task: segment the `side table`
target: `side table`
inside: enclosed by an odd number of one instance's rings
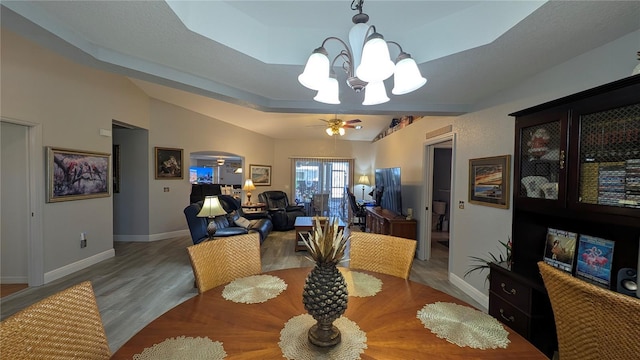
[[[266,204],[264,203],[254,203],[248,204],[246,203],[241,205],[242,208],[245,213],[248,213],[261,212],[266,210]]]
[[[313,223],[314,217],[300,217],[300,216],[296,218],[294,225],[296,233],[296,237],[294,243],[294,250],[297,251],[306,250],[306,247],[300,237],[300,234],[306,234],[313,230],[314,221]],[[339,230],[343,230],[346,224],[340,219],[338,219]],[[327,218],[323,218],[325,219],[320,221],[323,225]]]

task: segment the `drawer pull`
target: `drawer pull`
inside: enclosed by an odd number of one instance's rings
[[[504,292],[510,295],[516,295],[516,289],[512,288],[512,289],[508,291],[505,289],[506,285],[505,283],[501,283],[501,287],[503,291]]]
[[[504,315],[504,311],[501,307],[500,309],[500,316],[505,320],[509,322],[514,322],[515,320],[514,316],[508,316],[508,317]]]

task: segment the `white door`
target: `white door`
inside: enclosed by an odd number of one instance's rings
[[[0,282],[5,284],[28,283],[28,262],[27,251],[29,244],[29,187],[28,166],[29,162],[28,155],[28,127],[21,125],[5,122],[1,122],[1,132],[0,186],[1,218],[0,251],[1,255]]]

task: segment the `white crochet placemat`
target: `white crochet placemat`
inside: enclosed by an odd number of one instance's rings
[[[224,350],[222,343],[217,341],[213,341],[207,337],[190,337],[180,336],[175,338],[169,338],[160,343],[144,349],[142,353],[133,355],[133,360],[181,360],[185,359],[196,360],[220,360],[225,358],[227,354]]]
[[[244,303],[248,304],[261,303],[276,297],[287,288],[287,284],[283,280],[278,277],[270,275],[256,275],[237,279],[227,284],[223,290],[222,295],[225,299],[238,303]]]
[[[348,295],[355,297],[368,297],[373,296],[380,292],[383,284],[381,280],[371,275],[343,268],[339,268],[347,284]]]
[[[426,305],[417,312],[417,316],[426,328],[430,329],[435,335],[461,347],[468,347],[480,349],[497,348],[506,348],[510,341],[508,338],[508,333],[500,323],[494,318],[489,315],[468,307],[452,303],[440,302]]]
[[[333,323],[341,332],[341,342],[333,348],[321,348],[309,343],[308,336],[308,331],[316,322],[310,314],[303,314],[294,317],[287,321],[280,333],[280,341],[278,344],[283,352],[283,356],[288,359],[303,360],[311,359],[316,360],[323,360],[328,359],[343,360],[360,359],[360,355],[367,347],[366,341],[367,341],[366,333],[362,331],[356,323],[342,316]]]

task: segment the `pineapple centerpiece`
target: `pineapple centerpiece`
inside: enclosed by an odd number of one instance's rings
[[[348,237],[344,237],[343,230],[339,230],[339,221],[334,218],[329,221],[324,221],[324,227],[317,217],[313,221],[313,229],[307,236],[301,235],[310,255],[316,263],[314,267],[307,277],[302,294],[304,306],[307,312],[318,322],[308,330],[308,338],[311,343],[320,347],[329,347],[337,345],[341,340],[340,330],[332,324],[347,310],[348,295],[346,283],[344,278],[336,266],[343,258]]]

